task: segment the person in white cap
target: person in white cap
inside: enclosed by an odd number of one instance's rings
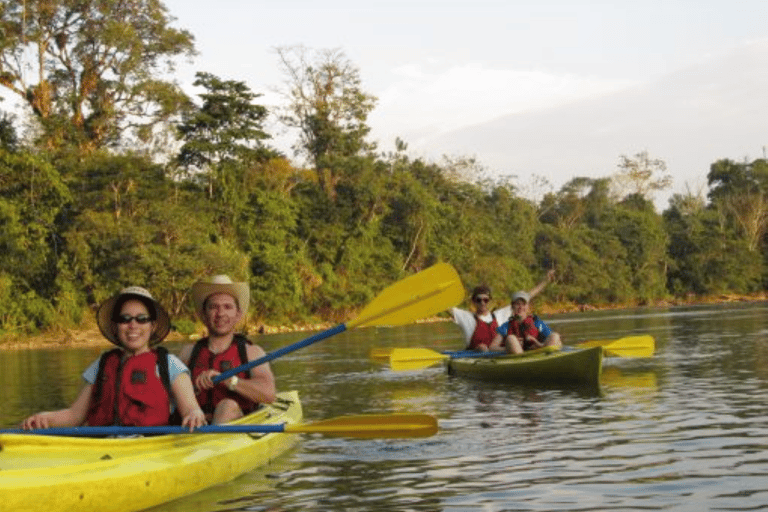
[[[510,305],[497,309],[491,310],[490,305],[492,297],[490,288],[486,285],[481,285],[474,288],[471,296],[471,300],[475,307],[475,312],[453,307],[451,311],[454,321],[461,329],[466,341],[466,350],[488,351],[493,350],[498,351],[502,350],[500,338],[493,344],[499,326],[503,324],[512,314],[512,309]],[[539,294],[554,277],[554,270],[549,270],[544,279],[528,292],[530,297]]]
[[[274,376],[268,363],[257,366],[215,384],[212,379],[224,372],[263,357],[265,353],[262,348],[252,343],[243,335],[236,332],[237,327],[248,311],[250,291],[246,282],[233,282],[227,275],[219,275],[193,284],[192,295],[197,315],[207,328],[208,336],[181,349],[180,358],[191,370],[198,401],[208,420],[215,424],[226,423],[251,412],[263,403],[272,403],[275,399],[276,390]]]
[[[508,321],[499,326],[491,347],[500,347],[503,341],[504,350],[509,353],[519,354],[525,351],[547,346],[558,347],[562,346],[559,334],[553,331],[537,316],[529,313],[529,306],[531,297],[526,291],[516,291],[511,298],[512,313]]]
[[[22,428],[76,427],[85,424],[92,426],[157,426],[168,425],[176,408],[183,424],[193,429],[206,423],[205,417],[196,400],[188,370],[178,358],[159,345],[170,331],[170,320],[167,312],[146,289],[134,286],[122,290],[102,303],[97,313],[97,323],[103,335],[118,348],[106,352],[83,372],[85,383],[74,403],[67,409],[37,413],[22,421]]]

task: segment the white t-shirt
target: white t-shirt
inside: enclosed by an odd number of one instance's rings
[[[476,320],[473,312],[453,307],[451,311],[454,321],[461,329],[464,335],[465,341],[468,344],[476,328]],[[495,318],[499,326],[508,320],[512,313],[511,304],[502,308],[494,310],[484,315],[479,317],[483,321],[489,323]]]

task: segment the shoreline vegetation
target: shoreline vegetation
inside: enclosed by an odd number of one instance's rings
[[[11,336],[0,338],[0,350],[51,349],[101,347],[107,348],[112,346],[100,333],[93,320],[90,324],[71,329],[61,328],[52,329],[35,335],[21,337]],[[691,297],[657,301],[649,304],[621,304],[594,306],[590,305],[560,304],[544,303],[535,307],[536,312],[541,315],[553,315],[580,312],[617,310],[646,307],[651,308],[745,302],[755,302],[768,300],[768,294],[762,292],[754,295],[722,294],[704,297]],[[257,337],[263,335],[320,331],[333,327],[335,324],[331,322],[320,322],[275,326],[260,324],[247,325],[244,331],[248,336]],[[183,342],[197,339],[205,335],[204,330],[188,335],[172,331],[165,340]],[[445,322],[451,321],[450,316],[438,316],[417,321],[416,323]]]

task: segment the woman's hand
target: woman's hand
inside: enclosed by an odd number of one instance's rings
[[[46,412],[41,412],[33,415],[27,418],[21,423],[20,427],[25,430],[38,429],[42,429],[49,428],[50,424],[50,413]]]
[[[188,426],[191,433],[195,428],[208,424],[205,417],[203,411],[199,408],[193,410],[182,419],[182,426]]]

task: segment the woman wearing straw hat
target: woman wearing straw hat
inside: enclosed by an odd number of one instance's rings
[[[119,347],[104,353],[85,370],[83,377],[86,383],[72,405],[65,409],[36,413],[22,422],[22,428],[72,427],[84,424],[93,425],[156,426],[168,424],[174,409],[178,409],[183,425],[193,429],[206,423],[205,418],[195,399],[189,371],[177,357],[169,354],[164,347],[158,347],[170,330],[170,321],[167,311],[142,287],[128,287],[103,302],[97,313],[97,323],[104,337]]]
[[[238,418],[256,409],[260,403],[272,403],[275,399],[276,388],[273,374],[268,363],[252,368],[215,384],[212,380],[219,374],[263,357],[265,353],[262,348],[250,342],[245,336],[236,333],[237,327],[247,312],[250,292],[246,282],[233,282],[227,275],[217,275],[209,279],[195,283],[191,289],[197,315],[207,328],[208,336],[181,349],[180,358],[191,370],[198,401],[208,420],[215,424],[225,423]]]

